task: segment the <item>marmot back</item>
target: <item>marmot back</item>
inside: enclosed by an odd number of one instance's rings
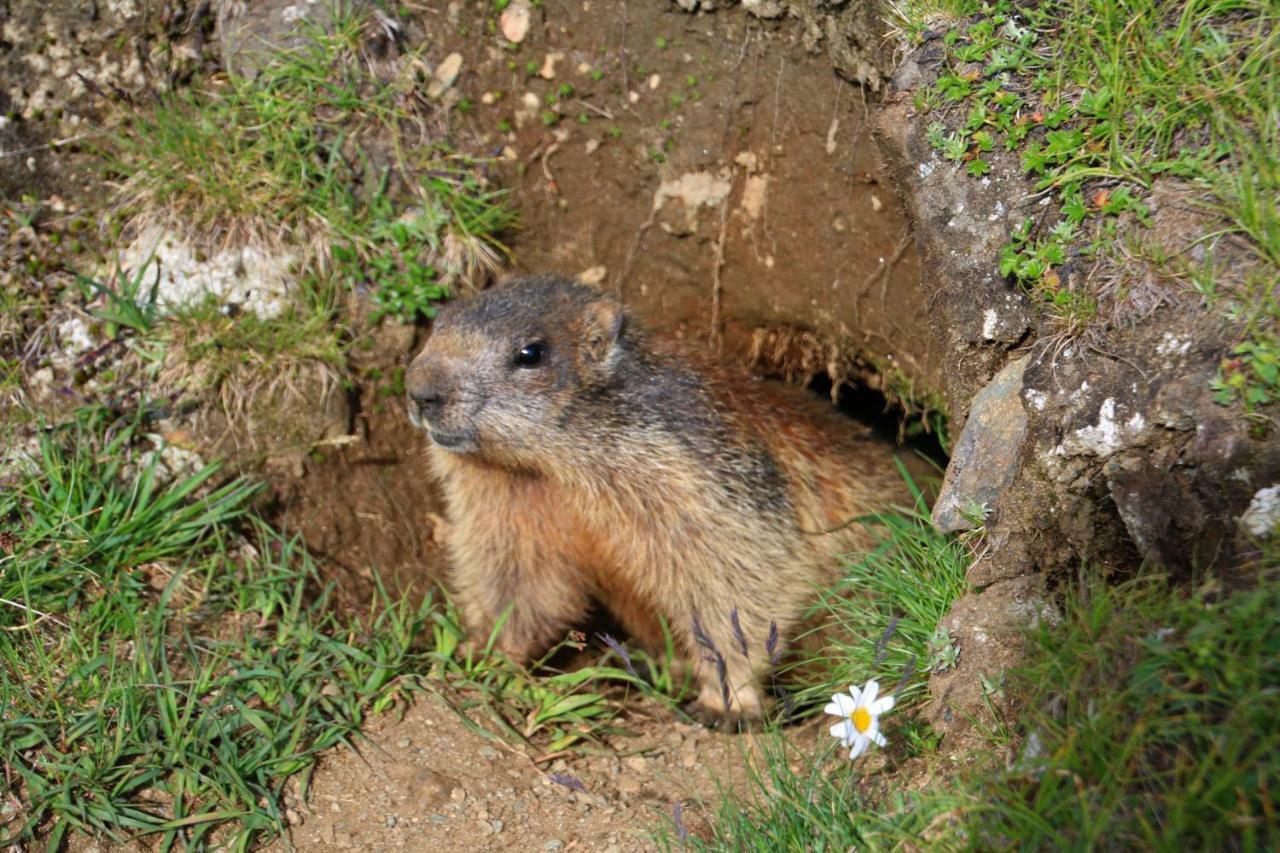
[[[452,585],[469,630],[486,637],[507,610],[498,646],[517,660],[529,661],[584,618],[593,600],[603,604],[637,640],[657,647],[664,618],[696,673],[700,706],[717,715],[756,717],[764,710],[759,679],[782,648],[816,589],[834,579],[840,553],[868,545],[860,525],[848,523],[903,491],[889,447],[805,392],[724,369],[648,337],[615,299],[579,283],[551,277],[522,279],[442,308],[427,344],[406,373],[410,416],[432,438],[432,462],[445,492]]]

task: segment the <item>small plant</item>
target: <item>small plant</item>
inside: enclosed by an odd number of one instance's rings
[[[84,297],[91,300],[102,299],[103,305],[91,309],[91,313],[106,324],[107,337],[116,338],[124,329],[142,336],[152,330],[160,314],[157,303],[160,278],[160,270],[156,269],[153,277],[148,275],[150,260],[130,275],[117,275],[112,278],[118,282],[118,289],[105,285],[85,276],[77,276],[77,282]],[[149,287],[145,286],[148,278],[153,278]]]
[[[954,668],[959,661],[960,651],[949,631],[945,627],[939,626],[930,639],[928,651],[928,670],[933,673],[942,673]]]
[[[968,558],[964,544],[936,533],[932,526],[924,494],[903,471],[916,503],[914,508],[870,516],[862,521],[880,537],[876,548],[850,561],[843,580],[824,596],[812,615],[825,621],[823,632],[829,647],[796,670],[806,679],[796,694],[796,704],[803,709],[826,699],[838,690],[872,675],[902,680],[893,692],[900,705],[908,708],[921,695],[931,659],[930,644],[944,615],[964,590]],[[811,668],[821,670],[820,677],[806,675]],[[789,670],[780,675],[791,678]]]
[[[1274,338],[1267,336],[1260,336],[1253,340],[1246,341],[1235,348],[1231,357],[1224,360],[1211,384],[1216,402],[1221,405],[1229,405],[1238,401],[1248,413],[1280,399],[1280,348]]]

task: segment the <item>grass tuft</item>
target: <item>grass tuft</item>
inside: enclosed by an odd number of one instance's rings
[[[142,439],[142,418],[119,419],[93,409],[40,437],[40,465],[26,470],[16,488],[0,493],[0,761],[12,802],[0,830],[0,844],[22,843],[38,835],[55,850],[72,830],[104,835],[118,843],[135,836],[155,835],[162,849],[220,844],[237,850],[283,827],[283,784],[297,773],[309,772],[319,751],[351,738],[368,709],[382,707],[396,695],[400,676],[417,665],[410,644],[430,608],[382,597],[366,620],[343,620],[329,613],[311,560],[298,544],[254,523],[240,536],[254,487],[240,479],[215,487],[216,467],[208,466],[185,478],[167,475],[159,453]]]
[[[445,143],[442,113],[422,95],[429,67],[414,54],[374,64],[362,52],[364,20],[357,14],[344,13],[328,32],[314,30],[307,46],[282,54],[251,80],[231,75],[209,79],[201,90],[169,95],[153,108],[135,113],[115,138],[110,155],[121,178],[120,203],[141,233],[155,220],[211,251],[225,245],[256,246],[275,256],[300,248],[302,271],[314,276],[333,276],[349,286],[368,287],[378,311],[404,320],[433,315],[433,304],[497,266],[505,251],[498,236],[514,222],[503,193],[486,184],[480,162],[452,151]]]
[[[808,682],[795,698],[800,706],[822,706],[832,695],[874,677],[880,680],[886,693],[897,689],[899,704],[908,705],[921,695],[931,667],[939,664],[943,649],[933,647],[938,624],[966,588],[964,577],[969,561],[968,549],[961,541],[938,534],[932,526],[923,493],[903,471],[915,500],[914,509],[873,515],[866,520],[880,538],[878,546],[848,563],[842,581],[824,594],[816,608],[826,649],[798,664],[802,679]]]
[[[1278,841],[1275,794],[1280,788],[1280,736],[1274,723],[1280,716],[1280,624],[1280,588],[1271,577],[1255,588],[1229,593],[1214,581],[1188,594],[1150,579],[1113,589],[1097,584],[1069,599],[1066,623],[1054,629],[1044,625],[1034,636],[1033,655],[1009,685],[1026,693],[1031,712],[1022,724],[1027,739],[1014,769],[972,781],[956,832],[978,848],[1016,844],[1025,849],[1273,849]]]
[[[706,815],[710,823],[696,822],[686,814],[683,804],[654,831],[654,838],[661,849],[757,851],[833,851],[893,849],[905,842],[917,842],[928,835],[930,823],[949,806],[944,797],[929,798],[923,806],[917,797],[901,793],[887,795],[868,786],[866,778],[839,757],[841,751],[833,745],[811,756],[776,732],[758,738],[756,760],[746,761],[748,777],[745,793],[736,794],[721,789],[714,814]]]

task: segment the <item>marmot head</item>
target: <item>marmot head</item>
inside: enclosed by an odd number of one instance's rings
[[[414,424],[425,428],[435,445],[455,453],[517,460],[553,441],[566,408],[575,401],[597,393],[612,384],[621,352],[624,315],[619,301],[585,285],[551,276],[516,280],[440,309],[427,344],[406,372],[409,413]]]

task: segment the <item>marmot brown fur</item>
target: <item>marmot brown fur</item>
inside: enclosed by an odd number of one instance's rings
[[[616,300],[588,286],[550,276],[515,281],[442,308],[429,339],[405,375],[411,418],[429,432],[433,466],[443,485],[448,523],[444,538],[452,563],[450,581],[469,631],[483,639],[509,609],[497,646],[511,657],[525,662],[559,639],[598,601],[640,642],[660,648],[664,618],[696,673],[699,705],[713,714],[751,718],[763,711],[761,680],[819,587],[835,578],[840,554],[867,544],[861,525],[849,522],[902,491],[890,447],[806,392],[708,364],[646,335]]]

